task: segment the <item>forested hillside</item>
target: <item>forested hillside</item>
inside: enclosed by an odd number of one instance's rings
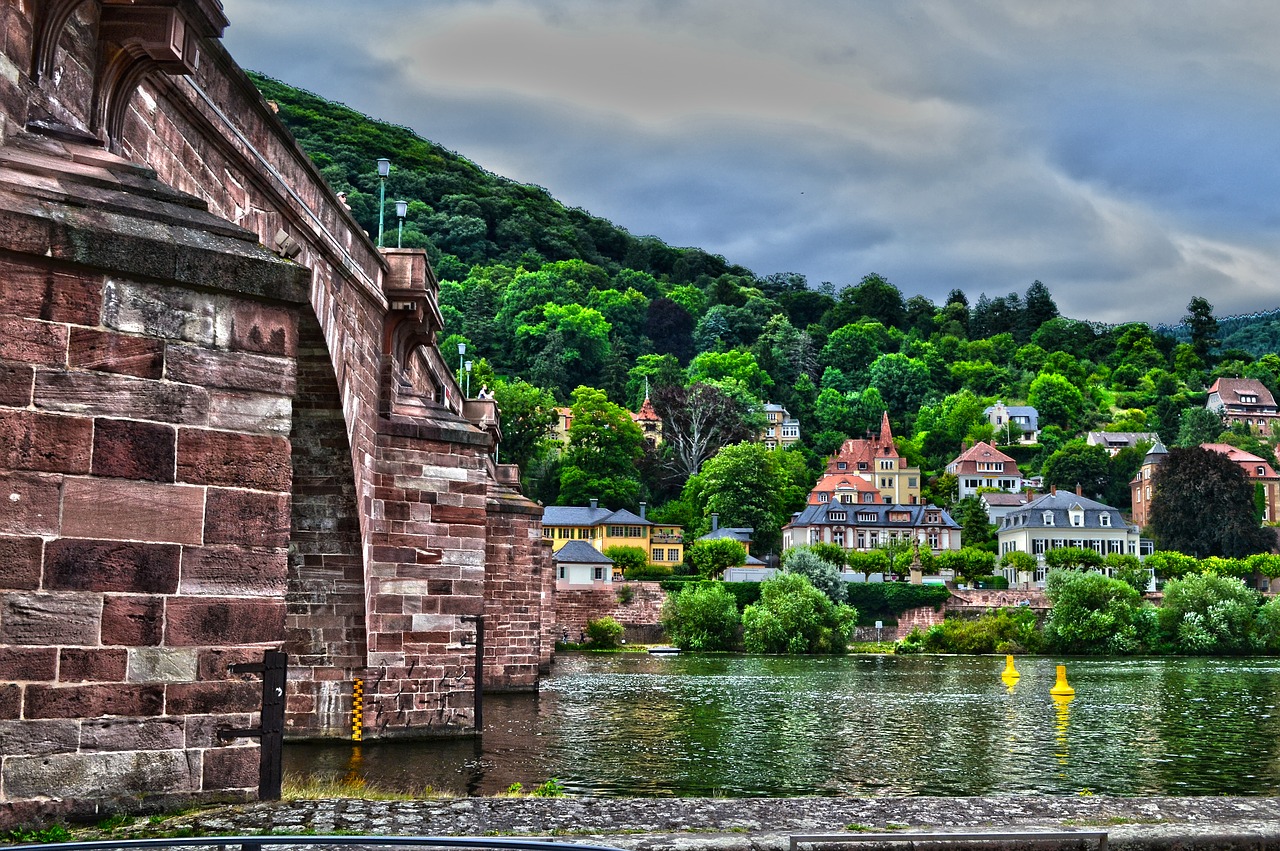
[[[653,515],[705,531],[707,513],[718,510],[723,524],[755,526],[764,546],[777,545],[777,530],[800,505],[824,460],[846,437],[862,437],[888,411],[900,448],[931,479],[925,497],[948,506],[954,498],[954,480],[939,473],[966,441],[1014,442],[1016,434],[994,433],[982,410],[997,400],[1036,407],[1044,430],[1038,447],[1009,447],[1025,474],[1043,473],[1047,484],[1076,487],[1124,509],[1143,447],[1112,457],[1081,439],[1086,430],[1157,432],[1168,446],[1221,440],[1270,456],[1274,447],[1243,430],[1232,432],[1204,409],[1205,389],[1216,376],[1252,377],[1280,390],[1279,325],[1271,314],[1237,326],[1225,347],[1209,302],[1194,298],[1183,326],[1167,334],[1139,322],[1110,327],[1060,316],[1049,287],[1036,280],[1003,295],[951,293],[941,305],[919,295],[908,296],[872,270],[850,270],[849,286],[811,285],[799,274],[760,275],[696,248],[675,248],[556,202],[545,190],[499,177],[403,128],[381,123],[276,81],[255,77],[267,98],[367,230],[377,233],[378,157],[394,163],[387,185],[388,244],[396,244],[394,199],[409,201],[402,244],[426,248],[440,279],[449,353],[463,342],[474,365],[471,388],[492,387],[503,411],[504,459],[522,464],[530,492],[544,501],[580,505],[593,495],[615,508],[647,501]],[[780,404],[801,421],[801,443],[785,452],[742,441],[758,432],[763,402]],[[623,408],[637,410],[648,391],[669,438],[657,450],[647,449]],[[564,451],[547,439],[556,404],[574,404],[577,419]]]

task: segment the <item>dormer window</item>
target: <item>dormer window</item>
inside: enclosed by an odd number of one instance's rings
[[[847,462],[839,461],[837,464],[837,470],[846,470],[848,466]]]
[[[1074,527],[1084,527],[1084,516],[1082,511],[1073,511],[1070,513],[1071,525]]]
[[[1111,527],[1111,518],[1110,514],[1106,513],[1102,513],[1099,517],[1100,526],[1105,527]]]
[[[1045,526],[1054,526],[1054,516],[1052,511],[1044,511],[1042,519]]]
[[[829,495],[825,492],[821,492],[818,496],[819,503],[826,503],[829,499]]]
[[[1256,476],[1265,476],[1265,467],[1260,465],[1256,467]]]
[[[840,511],[831,511],[829,514],[829,520],[836,522],[842,522],[847,520],[847,512],[842,510]]]
[[[1241,403],[1248,404],[1256,404],[1258,400],[1258,396],[1255,394],[1246,394],[1243,393],[1239,395]]]
[[[877,514],[870,512],[865,512],[857,514],[857,520],[860,522],[876,522],[877,518]]]
[[[875,495],[873,492],[867,492],[863,494],[863,503],[874,503]]]

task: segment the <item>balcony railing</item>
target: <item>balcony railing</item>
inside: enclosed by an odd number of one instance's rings
[[[679,544],[683,543],[683,538],[682,534],[661,534],[655,533],[650,536],[651,543],[668,544]]]

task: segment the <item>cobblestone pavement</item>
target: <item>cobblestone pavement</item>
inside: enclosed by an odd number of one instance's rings
[[[487,798],[378,802],[347,799],[228,805],[174,817],[156,827],[166,833],[295,834],[553,836],[573,841],[602,843],[636,851],[784,851],[792,834],[839,833],[854,838],[861,831],[933,832],[1107,830],[1112,848],[1191,849],[1280,848],[1280,799],[1228,797],[1203,798],[1159,797],[1154,798],[1009,796],[984,798],[938,798],[928,797],[751,799]],[[1023,847],[1018,843],[1006,843],[992,847]]]

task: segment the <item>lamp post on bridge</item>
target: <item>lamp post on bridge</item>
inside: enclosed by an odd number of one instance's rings
[[[465,360],[466,386],[466,398],[470,399],[470,377],[472,370],[473,364],[472,360]]]
[[[407,214],[407,210],[408,202],[403,200],[399,200],[395,202],[396,208],[396,214],[399,220],[397,238],[397,248],[402,248],[402,233],[404,220]]]
[[[457,345],[459,357],[459,363],[458,382],[461,387],[463,383],[464,361],[463,361],[466,351],[466,343],[458,343]]]
[[[391,164],[389,159],[380,157],[377,161],[377,169],[380,181],[379,227],[378,231],[377,248],[383,248],[385,204],[386,179],[389,175]]]

